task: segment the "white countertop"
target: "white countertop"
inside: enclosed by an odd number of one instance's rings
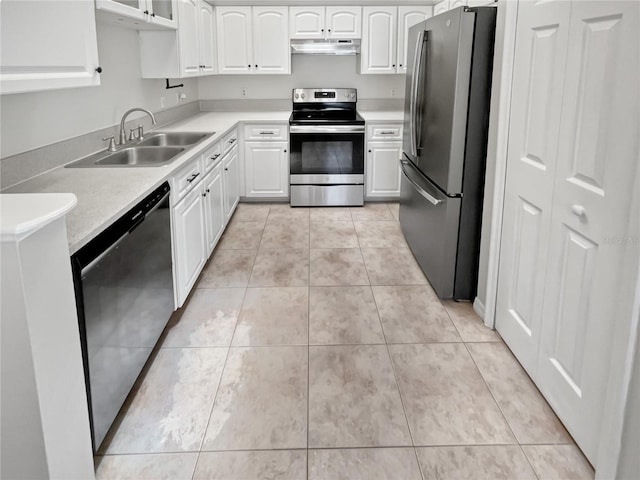
[[[363,111],[357,110],[365,120],[367,122],[402,122],[404,118],[404,111]]]
[[[70,211],[66,218],[70,253],[73,254],[135,205],[138,201],[151,192],[191,159],[211,146],[240,122],[251,123],[288,123],[291,111],[266,111],[264,112],[202,112],[194,116],[158,129],[162,131],[187,131],[216,132],[213,136],[180,156],[169,165],[154,167],[124,168],[58,168],[11,187],[2,193],[73,193],[77,198],[77,207]],[[403,116],[401,111],[364,111],[360,112],[366,121],[401,121]]]
[[[77,204],[77,198],[72,193],[42,194],[38,193],[28,194],[23,194],[0,195],[0,240],[5,241],[19,241],[66,214]]]

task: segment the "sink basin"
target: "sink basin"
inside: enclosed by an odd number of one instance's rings
[[[151,135],[137,144],[140,146],[189,146],[194,144],[211,135],[210,133],[182,132],[172,132],[170,133],[158,132]]]
[[[96,165],[114,165],[141,166],[158,165],[167,163],[174,157],[185,150],[185,148],[175,147],[147,147],[137,146],[123,149],[95,162]]]
[[[70,168],[95,167],[149,167],[165,165],[169,163],[178,155],[187,149],[183,147],[163,147],[133,146],[111,153],[105,151],[84,158],[66,166]]]

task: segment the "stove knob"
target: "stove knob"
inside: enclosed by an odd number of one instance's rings
[[[296,100],[297,99],[298,99],[300,95],[297,93],[295,95]]]
[[[305,98],[305,94],[303,93],[300,95],[303,100]]]
[[[344,97],[347,97],[348,99],[349,95],[348,93],[344,93]]]
[[[355,93],[351,93],[350,96],[351,98],[355,98],[356,96],[356,94]]]

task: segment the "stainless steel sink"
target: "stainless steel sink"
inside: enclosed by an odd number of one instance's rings
[[[140,142],[131,141],[129,145],[115,151],[102,151],[83,158],[67,165],[66,168],[109,167],[152,167],[165,165],[170,163],[180,154],[198,143],[215,134],[215,132],[152,132]]]
[[[169,133],[163,132],[159,132],[151,134],[137,145],[141,146],[189,146],[197,143],[212,134],[207,133],[185,132],[173,132]]]
[[[132,146],[112,153],[108,152],[101,152],[84,158],[66,166],[70,168],[97,167],[149,167],[165,165],[169,163],[178,155],[187,149],[183,147],[160,147],[138,146]]]

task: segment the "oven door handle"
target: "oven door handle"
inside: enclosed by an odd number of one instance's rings
[[[298,126],[292,125],[289,130],[291,134],[302,133],[365,133],[365,127],[358,125],[345,125],[323,126]]]

